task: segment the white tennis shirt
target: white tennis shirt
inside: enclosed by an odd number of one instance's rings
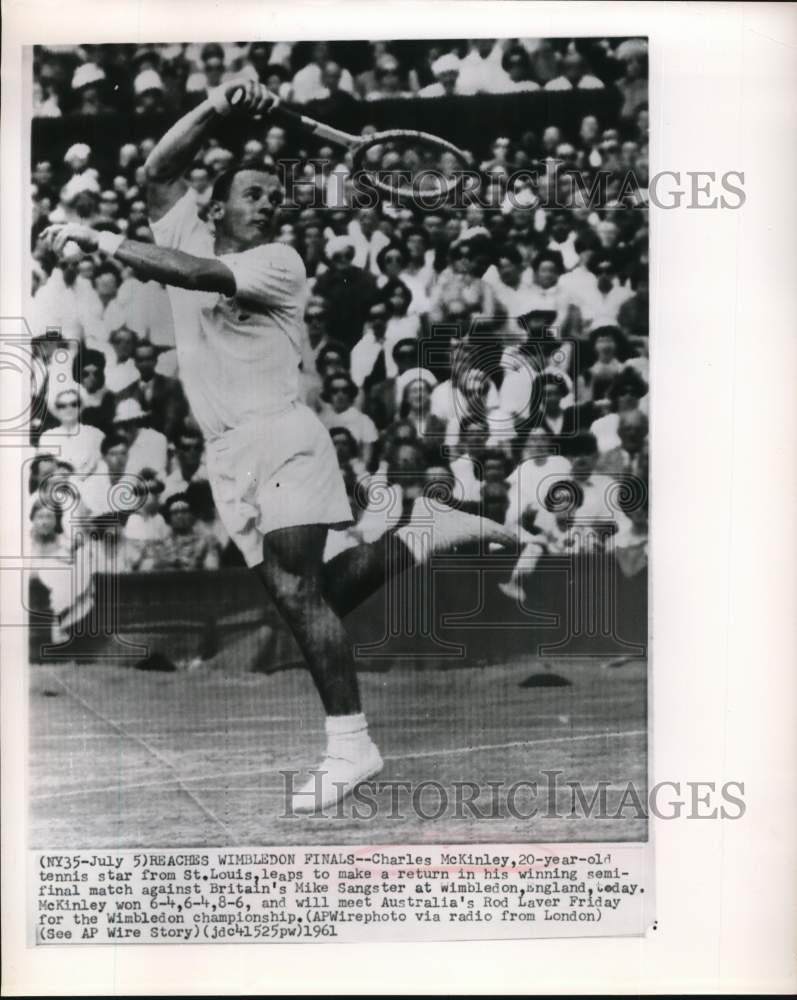
[[[216,292],[193,291],[171,286],[167,289],[172,308],[180,376],[195,417],[206,437],[211,440],[231,429],[283,412],[299,399],[299,370],[306,271],[299,253],[286,244],[271,243],[239,253],[216,255],[210,229],[199,217],[195,192],[191,188],[161,219],[151,224],[156,244],[200,257],[220,259],[233,272],[237,291],[232,298]]]

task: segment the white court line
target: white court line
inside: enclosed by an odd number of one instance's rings
[[[179,730],[168,728],[158,731],[147,730],[140,732],[130,732],[123,730],[124,735],[132,737],[145,737],[149,739],[160,739],[179,735],[216,736],[234,736],[248,732],[258,731],[257,727],[238,727],[239,720],[231,720],[231,728],[219,729],[207,729],[195,728]],[[62,735],[51,733],[32,736],[30,743],[48,742],[103,740],[113,740],[121,738],[118,734],[106,734],[74,732],[66,732]],[[417,719],[409,722],[401,721],[402,734],[412,727],[427,728],[432,719]],[[551,722],[557,722],[561,726],[568,725],[547,714],[524,714],[524,719]],[[278,722],[295,722],[295,717],[251,717],[261,723]],[[123,727],[126,723],[107,720],[114,726]],[[318,735],[322,735],[322,728],[317,729]],[[402,756],[415,756],[410,753]]]
[[[468,753],[586,741],[600,739],[609,739],[644,736],[648,734],[645,729],[620,732],[584,734],[562,737],[553,737],[527,741],[516,741],[503,744],[484,745],[471,747],[448,748],[432,751],[422,751],[383,756],[384,761],[403,760],[413,758],[442,757]],[[254,776],[273,773],[278,767],[250,770],[226,771],[221,774],[169,779],[157,781],[95,787],[34,794],[30,796],[30,800],[46,800],[86,795],[125,792],[139,788],[149,788],[166,787],[176,783],[182,787],[184,782],[205,781],[223,779],[227,777]],[[190,790],[183,788],[192,797]],[[261,790],[261,794],[267,794],[266,790]]]

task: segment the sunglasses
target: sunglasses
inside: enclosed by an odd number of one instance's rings
[[[79,406],[77,402],[60,402],[55,404],[56,409],[75,409]]]

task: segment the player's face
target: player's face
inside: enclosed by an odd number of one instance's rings
[[[220,223],[220,230],[243,250],[269,242],[272,238],[279,213],[279,207],[284,199],[284,191],[277,177],[255,170],[242,170],[235,175]]]

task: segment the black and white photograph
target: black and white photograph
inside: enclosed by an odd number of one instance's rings
[[[26,499],[30,553],[51,563],[30,576],[31,846],[79,847],[304,843],[645,841],[646,768],[649,354],[647,181],[649,122],[646,39],[611,37],[34,46],[31,56],[32,345],[37,365],[30,421],[32,457]],[[582,815],[572,785],[598,802]]]
[[[3,0],[0,366],[0,549],[4,995],[335,993],[791,992],[797,912],[785,897],[796,867],[793,704],[795,430],[794,147],[797,23],[789,4],[387,0],[378,7],[354,0],[120,0],[116,3]]]

